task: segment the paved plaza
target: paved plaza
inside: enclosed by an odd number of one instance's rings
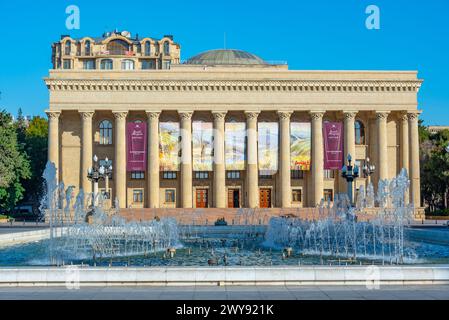
[[[9,287],[0,287],[0,300],[449,300],[449,285],[441,285],[439,286],[383,286],[378,290],[372,290],[362,286],[220,286],[209,286],[153,287],[82,287],[78,290],[70,290],[64,287]]]

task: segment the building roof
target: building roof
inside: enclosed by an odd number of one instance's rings
[[[251,53],[244,51],[240,50],[228,49],[217,49],[203,52],[187,60],[186,64],[197,65],[266,65],[269,64],[259,57]]]

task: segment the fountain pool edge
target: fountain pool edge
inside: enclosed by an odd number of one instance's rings
[[[0,268],[0,287],[11,286],[20,286],[24,287],[37,286],[72,286],[79,283],[79,286],[146,286],[217,285],[362,285],[366,286],[385,285],[426,285],[449,284],[449,265],[436,265],[430,266],[419,265],[415,266],[311,266],[285,267],[144,267],[124,267],[102,268],[68,266],[64,267],[52,267],[46,268],[38,267]]]

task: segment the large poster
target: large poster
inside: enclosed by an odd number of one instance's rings
[[[160,171],[180,171],[180,159],[179,155],[180,145],[179,141],[180,133],[180,126],[178,122],[161,122],[159,126],[160,128],[160,132],[159,137],[160,141],[159,145],[159,149]]]
[[[225,152],[226,170],[245,170],[246,151],[245,150],[246,124],[243,122],[229,122],[225,124]]]
[[[136,171],[146,171],[147,163],[147,127],[146,123],[140,123],[132,122],[127,124],[127,172]]]
[[[324,122],[323,128],[324,150],[324,170],[340,170],[343,166],[343,124],[340,122]]]
[[[278,169],[278,162],[279,140],[279,130],[277,122],[258,122],[258,151],[259,171],[262,171],[263,174],[274,174]]]
[[[193,157],[193,171],[213,171],[213,122],[206,122],[196,121],[192,123],[192,133],[193,147],[192,151]]]
[[[291,137],[290,141],[291,145],[291,170],[298,170],[309,171],[311,162],[311,122],[292,122],[291,125],[290,135]]]

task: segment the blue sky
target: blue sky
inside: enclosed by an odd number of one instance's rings
[[[426,124],[449,125],[449,60],[449,0],[414,1],[396,0],[335,0],[247,1],[243,0],[211,1],[88,1],[81,0],[61,1],[44,0],[39,1],[14,1],[0,0],[0,28],[2,37],[0,55],[0,106],[15,114],[20,106],[26,115],[43,115],[48,105],[48,92],[41,78],[46,76],[51,65],[51,43],[58,40],[61,34],[69,34],[75,37],[88,35],[99,36],[106,30],[120,29],[158,38],[171,33],[182,46],[182,60],[202,51],[223,47],[223,39],[226,32],[227,47],[245,50],[256,54],[267,60],[287,60],[291,69],[308,70],[419,70],[419,75],[425,82],[419,94],[419,108],[425,110],[422,116]],[[381,30],[368,30],[365,26],[365,8],[373,3],[381,9]],[[77,5],[81,12],[81,30],[67,30],[65,26],[66,15],[65,10],[68,5]],[[22,43],[27,44],[19,51],[12,49]]]

